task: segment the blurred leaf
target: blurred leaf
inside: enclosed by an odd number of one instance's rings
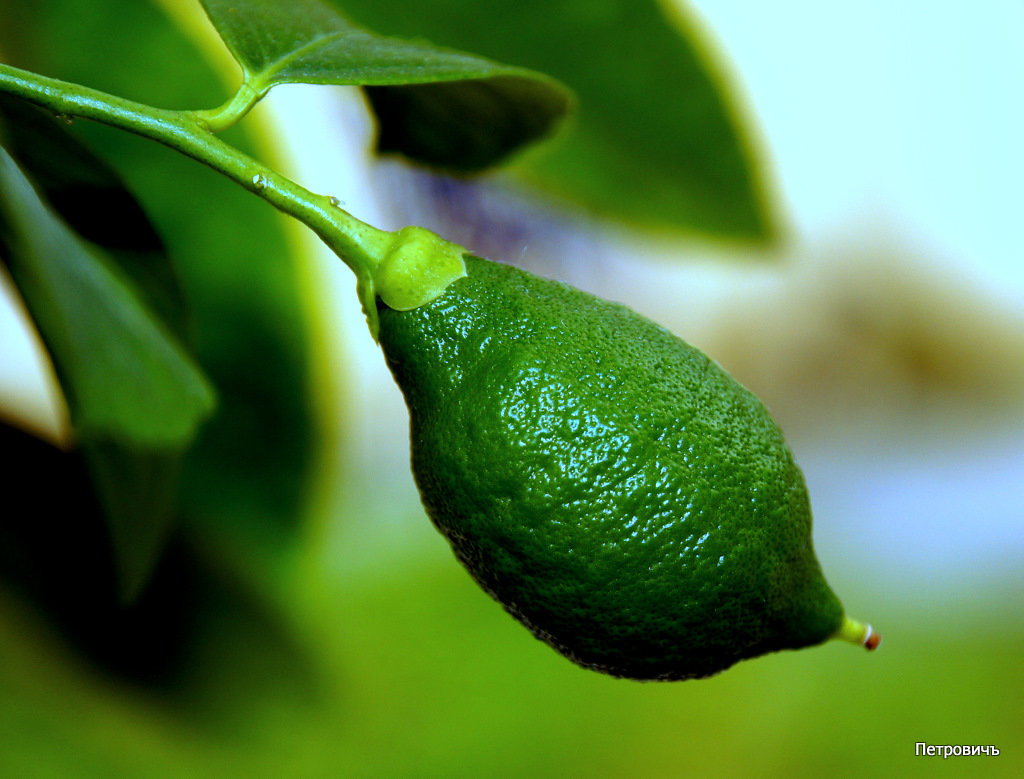
[[[464,0],[400,1],[334,0],[335,4],[358,21],[384,33],[403,36],[416,35],[550,74],[571,88],[578,97],[578,112],[564,133],[518,160],[511,169],[522,180],[611,216],[644,226],[677,228],[707,236],[770,242],[778,232],[777,218],[764,184],[759,160],[749,140],[751,131],[737,106],[739,102],[698,25],[666,0]]]
[[[133,695],[124,696],[124,687],[105,685],[141,706],[157,702],[191,716],[193,728],[200,713],[211,727],[231,729],[271,707],[311,716],[319,707],[318,670],[280,610],[258,597],[258,589],[207,550],[178,532],[172,537],[144,593],[130,605],[121,602],[111,552],[102,532],[105,520],[80,452],[65,452],[15,428],[0,424],[0,488],[8,507],[0,516],[0,612],[11,593],[42,610],[62,642],[78,649],[90,664],[71,664],[79,673],[72,686],[88,688],[88,665],[95,665],[133,685]],[[21,644],[32,631],[23,619],[9,628],[0,625],[1,700],[10,700],[11,643]],[[30,706],[36,715],[66,717],[68,700],[80,696],[63,687],[63,704],[48,712]],[[23,647],[39,663],[48,637],[35,632],[36,642]],[[0,750],[0,774],[10,775],[7,749]],[[20,687],[50,684],[50,678],[23,679]],[[130,727],[133,718],[129,713],[121,727]],[[69,670],[52,668],[50,673],[67,674]],[[155,693],[153,697],[136,695],[140,691]],[[88,728],[72,721],[71,727]]]
[[[176,520],[151,580],[131,604],[120,603],[109,543],[96,543],[110,519],[95,508],[98,466],[78,451],[29,458],[24,447],[0,448],[0,458],[25,462],[28,468],[0,470],[2,492],[31,512],[0,511],[0,738],[0,774],[68,774],[104,775],[124,765],[124,774],[163,776],[193,767],[195,775],[250,775],[280,764],[277,773],[301,771],[305,734],[322,731],[325,745],[343,727],[336,718],[326,725],[318,696],[324,689],[290,614],[277,605],[278,565],[304,537],[306,483],[314,446],[309,361],[314,347],[307,321],[305,265],[287,234],[287,221],[266,204],[204,167],[152,142],[88,122],[56,127],[74,135],[109,163],[136,196],[176,261],[199,360],[218,388],[219,408],[182,460]],[[160,105],[212,104],[222,95],[220,83],[194,47],[151,4],[126,0],[0,0],[0,51],[17,53],[17,65]],[[87,660],[102,664],[102,676],[36,626],[37,617],[28,607],[10,608],[7,583],[55,622]],[[134,473],[141,492],[148,477],[161,490],[152,461],[137,455],[129,461],[105,463],[107,472]],[[230,142],[253,154],[252,123],[227,131]],[[133,276],[140,297],[150,301],[148,285]],[[105,244],[106,257],[120,264],[117,252]],[[5,560],[32,581],[15,577]]]
[[[0,241],[5,259],[50,352],[67,396],[76,433],[84,440],[109,439],[143,447],[175,448],[188,443],[213,407],[213,391],[192,359],[148,309],[109,260],[73,232],[40,198],[12,158],[0,149]]]
[[[309,363],[314,345],[307,319],[305,264],[288,235],[290,220],[223,177],[158,144],[90,122],[77,121],[63,128],[83,141],[117,171],[144,208],[171,255],[189,303],[190,328],[197,358],[217,388],[219,406],[182,462],[179,521],[196,534],[216,536],[225,547],[246,554],[258,571],[291,552],[307,513],[303,504],[314,446]],[[39,0],[30,4],[0,0],[0,50],[17,53],[18,66],[157,105],[190,107],[218,102],[224,89],[199,52],[154,4],[122,0]],[[253,147],[259,125],[249,122],[226,131],[227,139],[242,150],[266,158],[269,149]]]
[[[42,200],[12,158],[0,148],[0,251],[49,350],[69,406],[73,427],[92,467],[99,492],[104,501],[125,597],[133,596],[145,581],[163,543],[171,516],[178,459],[214,406],[212,389],[189,355],[151,313],[112,263],[75,233]]]
[[[475,173],[499,163],[516,149],[549,133],[552,125],[567,109],[566,97],[552,91],[538,93],[530,82],[517,78],[496,77],[487,79],[433,84],[384,87],[369,86],[364,88],[378,122],[377,151],[381,153],[400,153],[419,163],[460,173]]]
[[[569,108],[567,93],[548,76],[423,42],[381,37],[357,27],[319,0],[202,0],[207,13],[245,73],[246,82],[258,93],[282,83],[332,84],[390,86],[394,91],[373,90],[374,103],[381,101],[382,144],[388,150],[399,151],[429,164],[471,171],[493,164],[516,148],[544,136]]]
[[[103,505],[118,568],[121,598],[129,603],[141,593],[158,561],[171,532],[177,507],[177,496],[184,449],[158,450],[130,447],[111,442],[95,441],[83,445],[83,454],[93,479],[94,488]]]
[[[170,587],[154,582],[130,605],[123,602],[115,555],[108,540],[109,512],[98,498],[93,478],[82,451],[64,451],[12,427],[0,423],[0,487],[7,506],[0,520],[0,579],[41,608],[66,639],[99,664],[138,681],[154,681],[164,676],[176,664],[181,648],[191,587],[178,574]],[[166,556],[160,560],[167,580]]]

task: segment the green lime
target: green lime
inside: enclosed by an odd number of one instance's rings
[[[709,676],[743,659],[772,651],[816,644],[834,636],[868,644],[871,630],[849,619],[823,577],[812,547],[809,501],[802,474],[764,405],[704,354],[632,310],[511,267],[467,255],[467,274],[430,303],[402,312],[380,305],[380,343],[410,411],[413,469],[427,512],[476,581],[532,632],[582,666],[623,677],[672,680]]]

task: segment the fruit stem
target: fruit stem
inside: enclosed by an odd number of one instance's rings
[[[406,308],[423,304],[465,273],[461,247],[453,246],[424,230],[390,233],[362,222],[339,207],[337,200],[310,192],[217,138],[213,133],[238,121],[259,98],[263,91],[247,82],[228,104],[212,111],[173,111],[140,104],[79,85],[49,78],[0,63],[0,91],[14,94],[66,118],[79,117],[90,119],[158,141],[212,168],[308,226],[351,268],[357,279],[357,289],[372,335],[377,336],[376,274],[383,261],[392,260],[385,286],[395,292]],[[435,256],[443,257],[444,263],[433,263]]]
[[[873,630],[870,624],[863,624],[844,615],[843,623],[832,637],[838,639],[861,645],[870,651],[876,649],[881,643],[881,635]]]
[[[0,63],[0,92],[8,92],[48,109],[66,118],[79,117],[90,119],[157,141],[188,156],[233,180],[280,210],[302,221],[321,237],[361,279],[369,279],[394,240],[394,235],[362,222],[338,207],[337,201],[312,193],[215,137],[213,133],[236,120],[260,96],[245,83],[238,96],[225,107],[211,111],[181,111],[162,109],[138,103],[83,86],[43,76]]]

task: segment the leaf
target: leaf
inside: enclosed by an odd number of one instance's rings
[[[134,448],[111,442],[97,441],[83,445],[83,458],[92,477],[93,486],[104,512],[116,563],[120,593],[123,602],[132,602],[147,583],[171,534],[177,507],[177,497],[184,447],[165,450]]]
[[[148,624],[140,624],[141,606],[160,598],[152,588],[128,609],[123,605],[115,552],[108,541],[109,513],[97,497],[92,476],[81,451],[64,451],[19,430],[0,424],[0,486],[9,505],[0,522],[0,580],[32,599],[61,630],[64,635],[101,663],[117,665],[121,671],[159,671],[168,652],[173,652],[174,635],[182,620],[170,609],[154,615]],[[179,590],[178,597],[188,596]]]
[[[529,140],[543,137],[548,131],[553,116],[565,109],[556,102],[545,108],[524,110],[523,105],[529,99],[527,83],[517,79],[492,78],[478,81],[384,87],[369,86],[364,89],[378,120],[377,152],[381,153],[396,152],[424,164],[461,173],[474,173],[500,162],[509,152]]]
[[[213,408],[213,391],[189,355],[139,298],[121,272],[99,250],[79,237],[44,203],[11,156],[0,147],[0,252],[48,349],[69,405],[72,424],[106,510],[124,595],[131,598],[141,588],[161,548],[171,518],[177,469],[182,453]]]
[[[767,192],[760,161],[733,85],[724,77],[722,64],[696,22],[669,0],[445,0],[417,1],[334,0],[352,18],[390,35],[422,35],[443,45],[467,48],[490,57],[550,74],[572,89],[577,97],[577,114],[563,133],[514,162],[511,170],[522,181],[640,226],[678,229],[706,236],[769,242],[778,234],[777,214]]]
[[[0,243],[13,276],[53,358],[67,396],[76,433],[85,439],[107,438],[148,447],[176,447],[189,442],[213,406],[213,392],[193,360],[148,310],[108,259],[73,233],[40,199],[11,157],[0,149]]]
[[[283,612],[256,597],[256,585],[237,569],[237,562],[213,549],[203,549],[180,534],[170,543],[145,592],[128,607],[120,600],[110,549],[103,532],[105,519],[78,451],[65,451],[0,422],[0,487],[8,508],[0,517],[0,602],[8,587],[43,611],[64,640],[90,658],[91,665],[67,664],[66,652],[40,653],[39,643],[28,643],[29,656],[38,661],[42,654],[92,675],[96,664],[135,686],[135,692],[156,692],[162,707],[172,700],[191,710],[210,701],[219,703],[224,719],[231,722],[252,715],[262,699],[272,697],[277,705],[286,702],[307,715],[318,701],[315,667]],[[0,627],[2,649],[9,649],[13,633],[24,638],[33,619]],[[105,680],[102,687],[123,695],[124,687]],[[26,681],[49,683],[35,668]],[[242,699],[253,705],[240,707]]]
[[[334,415],[329,424],[339,424],[337,399],[310,401],[314,394],[329,391],[313,382],[315,361],[327,359],[311,309],[307,262],[293,240],[294,222],[213,171],[145,140],[86,121],[58,127],[72,132],[119,170],[167,245],[187,294],[197,357],[217,389],[218,409],[183,459],[176,520],[190,534],[222,544],[229,554],[253,560],[254,575],[273,580],[277,562],[305,540],[304,524],[309,518],[309,483],[314,480],[322,412]],[[160,4],[113,0],[49,0],[45,3],[16,3],[18,24],[0,24],[0,50],[19,52],[18,65],[74,82],[99,85],[113,94],[134,96],[156,106],[214,104],[223,94],[222,80],[207,66],[201,52],[157,8]],[[260,129],[246,123],[231,129],[232,143],[253,156],[267,156],[268,148],[253,145]]]
[[[437,47],[425,42],[381,37],[356,26],[320,0],[202,0],[208,15],[243,70],[246,82],[257,94],[283,83],[387,86],[398,91],[380,114],[387,148],[407,153],[429,164],[472,170],[490,166],[520,146],[547,135],[568,110],[570,100],[564,89],[547,76],[457,51]],[[441,143],[423,143],[428,138]]]

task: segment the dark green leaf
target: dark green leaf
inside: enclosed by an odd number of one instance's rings
[[[116,174],[70,133],[67,127],[43,111],[17,99],[0,95],[0,139],[29,175],[45,199],[75,233],[97,247],[130,279],[145,304],[181,337],[186,331],[185,303],[180,284],[159,237],[143,211]],[[93,475],[95,490],[102,502],[125,596],[130,596],[143,585],[161,549],[173,517],[183,446],[150,450],[131,442],[84,439],[81,452]]]
[[[463,48],[552,75],[576,92],[579,110],[567,131],[515,163],[513,170],[523,180],[611,215],[645,226],[671,227],[709,236],[761,241],[771,241],[779,231],[748,126],[733,90],[697,23],[659,0],[394,0],[334,0],[336,6],[359,22],[389,35],[423,35],[440,44]]]
[[[467,173],[477,172],[498,162],[526,140],[542,137],[548,131],[553,115],[559,114],[565,106],[557,98],[546,107],[524,110],[524,105],[539,97],[531,94],[532,84],[517,78],[492,78],[487,80],[385,87],[372,86],[364,88],[378,120],[377,150],[382,153],[397,152],[426,165]]]
[[[89,122],[77,121],[65,128],[86,142],[126,180],[166,244],[186,291],[196,354],[217,389],[218,408],[184,458],[179,495],[179,520],[193,536],[218,538],[230,555],[261,561],[253,570],[271,580],[274,561],[293,550],[310,511],[305,503],[316,443],[311,361],[322,357],[309,322],[307,264],[288,237],[290,220],[220,175],[152,142]],[[0,26],[0,50],[18,52],[18,66],[160,105],[189,106],[215,103],[224,88],[201,54],[154,4],[125,0],[50,0],[34,3],[0,0],[0,19],[19,21]],[[257,157],[268,151],[255,146],[246,122],[227,131],[230,143]]]
[[[286,237],[288,220],[228,180],[155,143],[89,122],[49,123],[83,140],[115,169],[141,203],[172,256],[188,297],[190,328],[199,360],[218,390],[218,412],[202,428],[198,440],[184,453],[174,521],[188,537],[222,545],[225,557],[250,567],[251,576],[273,586],[274,561],[294,550],[309,511],[304,503],[315,442],[309,364],[313,347],[305,297],[306,267]],[[158,105],[191,106],[214,103],[222,94],[222,85],[201,54],[154,4],[125,0],[51,0],[29,3],[0,0],[0,49],[21,67]],[[145,453],[134,468],[89,459],[90,474],[115,470],[145,473]],[[258,154],[245,125],[227,131],[231,142],[251,154]],[[139,294],[157,311],[149,286],[127,270]],[[209,687],[215,688],[224,670],[208,663]],[[226,630],[212,613],[202,629]],[[119,252],[104,244],[105,255],[123,267]],[[104,506],[104,524],[116,523],[112,507]],[[142,605],[158,582],[153,581],[134,605]],[[58,475],[51,484],[54,491],[68,488]],[[162,537],[158,519],[153,520],[154,537]],[[91,489],[102,491],[94,476]],[[148,490],[140,480],[136,493]]]
[[[116,561],[118,557],[108,541],[109,512],[97,497],[93,479],[80,451],[64,451],[11,427],[0,424],[0,487],[9,507],[0,520],[0,581],[13,586],[40,606],[65,637],[103,665],[111,665],[127,675],[159,674],[176,650],[176,635],[183,629],[181,608],[151,608],[161,595],[150,587],[141,599],[126,608]],[[179,586],[173,596],[180,600],[189,595]]]
[[[393,87],[400,93],[390,98],[381,116],[387,146],[431,164],[468,170],[489,166],[519,147],[547,134],[570,107],[566,92],[550,78],[523,68],[506,66],[480,57],[437,47],[425,42],[381,37],[356,26],[320,0],[202,0],[209,17],[243,69],[247,83],[258,93],[282,83],[338,84]]]
[[[74,233],[42,201],[11,157],[0,149],[0,247],[17,284],[49,350],[67,396],[76,433],[84,439],[109,439],[147,448],[176,448],[188,443],[213,407],[213,392],[193,360],[144,305],[112,263]]]
[[[177,506],[177,493],[184,448],[161,450],[127,447],[118,443],[95,441],[82,446],[83,456],[92,477],[93,487],[103,508],[116,563],[121,598],[126,602],[132,601],[142,590],[155,566],[171,532]]]
[[[163,544],[173,512],[173,501],[181,455],[214,405],[212,390],[187,353],[140,299],[119,269],[94,246],[83,240],[45,204],[13,159],[0,147],[0,251],[49,350],[69,406],[73,426],[105,510],[124,597],[133,597],[145,582]]]
[[[179,534],[170,540],[145,592],[130,605],[123,604],[104,531],[106,511],[99,505],[80,452],[62,450],[0,422],[0,494],[4,494],[7,510],[0,514],[0,601],[8,586],[43,610],[62,638],[99,665],[144,689],[159,690],[163,707],[173,698],[191,708],[217,709],[227,723],[239,720],[239,701],[287,703],[308,714],[317,703],[316,672],[280,611],[259,600],[250,582],[211,550],[199,549]],[[40,653],[38,642],[25,647],[38,662]],[[18,622],[16,634],[24,636],[27,625]],[[51,653],[58,663],[65,653]],[[0,641],[8,649],[10,634]]]

